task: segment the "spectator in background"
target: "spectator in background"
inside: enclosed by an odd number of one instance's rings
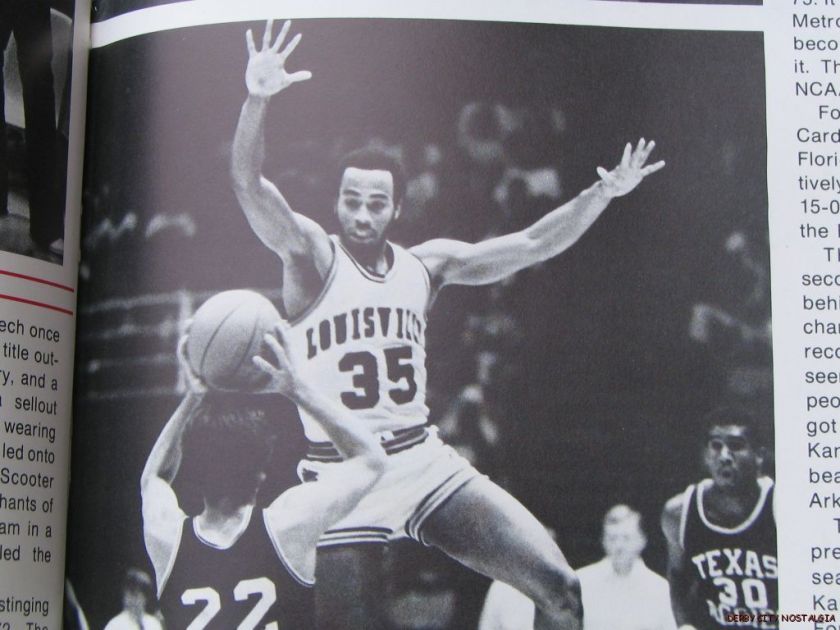
[[[648,568],[640,557],[647,541],[642,529],[640,514],[625,505],[616,505],[608,511],[604,519],[602,543],[606,557],[577,571],[581,584],[584,615],[584,630],[675,630],[676,626],[671,609],[668,582]],[[490,586],[478,630],[531,630],[533,626],[533,603],[524,595],[506,584],[497,581]]]
[[[503,582],[496,580],[491,584],[487,593],[479,621],[478,630],[533,630],[535,609],[533,601],[513,587]],[[557,540],[556,532],[550,528],[545,528],[552,539]]]
[[[153,593],[151,577],[145,572],[131,567],[126,573],[122,594],[122,601],[123,609],[118,615],[111,619],[105,627],[105,630],[162,630],[162,625],[159,619],[149,612],[150,604],[156,601]]]
[[[495,580],[491,585],[486,597],[479,623],[478,630],[532,630],[534,618],[534,604],[529,598],[508,584]]]
[[[578,575],[581,583],[584,612],[584,630],[674,630],[676,626],[671,609],[668,584],[665,579],[648,568],[640,557],[648,541],[641,527],[641,515],[625,505],[616,505],[609,510],[604,518],[602,544],[606,555],[602,560],[578,570]]]
[[[769,348],[771,342],[770,331],[769,293],[770,289],[769,276],[764,258],[749,241],[743,231],[735,230],[725,238],[724,248],[728,270],[727,280],[731,287],[723,293],[729,303],[720,305],[700,302],[694,305],[689,330],[692,340],[698,343],[718,347],[728,345],[733,348],[752,345]]]
[[[718,260],[723,265],[714,286],[718,295],[693,304],[688,333],[693,342],[704,349],[716,372],[725,396],[734,396],[751,405],[755,405],[772,393],[772,372],[770,368],[771,340],[771,319],[769,293],[770,289],[767,256],[760,243],[751,243],[743,230],[733,230],[726,238],[723,244],[724,255]]]
[[[493,451],[499,443],[498,427],[488,408],[482,383],[471,383],[463,388],[439,423],[440,434],[445,437],[450,445],[471,463],[486,470],[492,470]]]

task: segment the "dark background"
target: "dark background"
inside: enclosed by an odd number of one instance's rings
[[[473,240],[523,227],[595,181],[595,166],[613,167],[628,139],[656,138],[655,158],[668,165],[610,208],[572,250],[500,288],[446,288],[429,316],[430,421],[450,418],[444,433],[558,533],[558,542],[575,568],[600,558],[600,522],[607,508],[622,501],[643,512],[650,541],[645,557],[654,570],[664,571],[664,545],[657,522],[664,501],[702,476],[697,423],[703,412],[727,399],[739,398],[772,424],[769,340],[745,338],[738,327],[718,326],[710,337],[690,333],[698,305],[714,305],[753,329],[769,326],[763,43],[760,34],[435,21],[309,20],[292,25],[305,36],[288,66],[312,71],[314,78],[276,97],[268,115],[266,172],[298,210],[332,228],[331,210],[338,183],[331,166],[342,152],[373,140],[401,149],[412,178],[430,175],[433,195],[409,197],[396,239],[408,245],[439,235]],[[252,234],[232,194],[228,173],[230,144],[245,91],[245,28],[262,34],[262,24],[235,24],[168,31],[92,50],[74,438],[69,575],[94,627],[119,611],[119,581],[127,566],[147,566],[140,527],[139,480],[146,454],[178,400],[174,346],[185,317],[213,291],[254,287],[277,299],[280,280],[279,262]],[[294,467],[302,445],[294,410],[278,400],[275,409],[286,440],[265,496],[293,482]],[[487,585],[434,560],[432,589],[456,589],[461,609],[476,610]],[[534,194],[514,174],[542,169],[556,173],[560,193]],[[494,147],[486,160],[466,147],[463,130]],[[495,442],[478,428],[480,416],[498,432]],[[401,569],[400,589],[411,590],[412,570]],[[493,366],[489,377],[475,366],[489,355]],[[501,182],[510,182],[504,201],[493,194]],[[516,124],[503,123],[499,111],[512,113]],[[724,246],[736,234],[742,247]]]

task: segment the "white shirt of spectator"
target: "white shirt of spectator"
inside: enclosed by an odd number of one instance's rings
[[[479,622],[478,630],[533,630],[535,607],[532,601],[519,591],[505,583],[495,580],[488,591]]]
[[[676,626],[671,609],[668,584],[665,579],[649,569],[641,559],[637,559],[627,574],[621,576],[616,572],[610,559],[606,558],[576,571],[581,584],[584,613],[584,630],[675,630]]]

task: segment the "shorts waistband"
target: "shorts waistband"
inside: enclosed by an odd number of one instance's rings
[[[391,431],[384,431],[379,434],[381,444],[387,454],[392,455],[411,448],[426,441],[430,434],[429,427],[424,425]],[[306,459],[313,461],[328,462],[341,462],[343,458],[331,442],[316,442],[308,441]]]

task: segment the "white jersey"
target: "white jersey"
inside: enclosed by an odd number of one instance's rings
[[[429,273],[419,259],[400,246],[388,243],[392,258],[391,268],[384,276],[371,273],[353,258],[336,236],[332,236],[335,254],[321,294],[307,310],[292,323],[290,336],[302,379],[364,421],[373,432],[389,432],[427,423],[425,347],[426,318],[430,295]],[[327,435],[302,408],[300,414],[307,438],[315,443],[329,441]]]

